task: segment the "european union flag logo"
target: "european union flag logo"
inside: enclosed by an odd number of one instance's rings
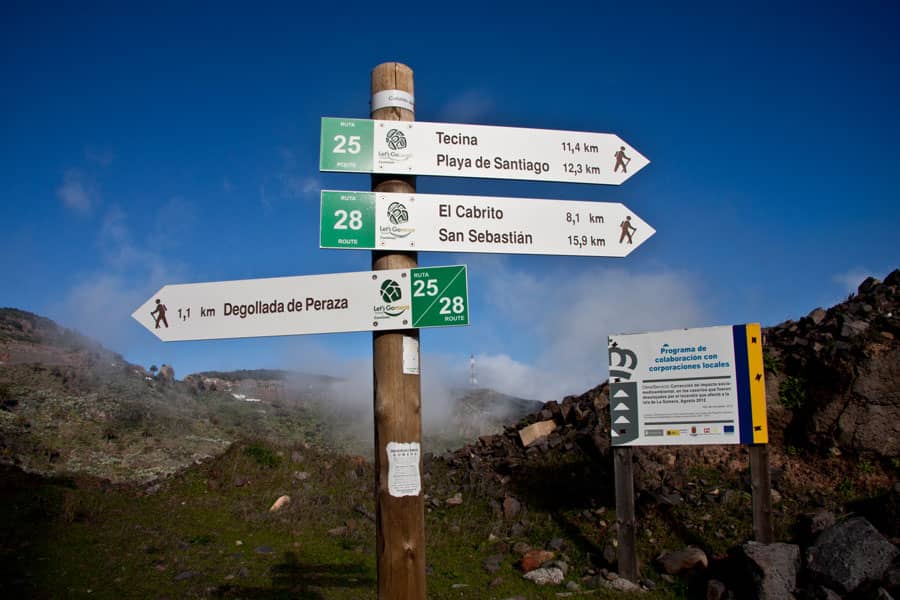
[[[734,433],[735,430],[733,425],[725,425],[724,428],[724,433]]]

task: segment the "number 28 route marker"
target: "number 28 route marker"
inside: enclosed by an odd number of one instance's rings
[[[321,126],[320,170],[326,171],[471,177],[619,185],[650,161],[614,134],[442,123],[383,121],[363,119],[345,119],[324,117]]]
[[[622,204],[580,201],[540,200],[513,198],[338,191],[321,191],[320,247],[328,248],[438,251],[624,257],[654,234],[655,230]]]
[[[466,266],[445,266],[319,275],[167,285],[162,288],[133,313],[132,317],[164,341],[175,341],[403,329],[422,327],[465,325],[469,322]]]

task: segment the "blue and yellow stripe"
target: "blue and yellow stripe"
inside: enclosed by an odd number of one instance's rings
[[[745,444],[768,444],[768,434],[767,427],[761,327],[758,323],[732,326],[735,358],[735,369],[737,384],[739,425],[740,425],[740,443]]]

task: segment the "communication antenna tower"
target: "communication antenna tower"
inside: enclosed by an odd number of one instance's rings
[[[470,385],[474,386],[478,384],[476,376],[475,365],[475,359],[473,354],[470,354],[470,377],[469,381]]]

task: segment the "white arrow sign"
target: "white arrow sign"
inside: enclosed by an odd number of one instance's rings
[[[164,286],[133,313],[132,317],[163,341],[175,341],[340,332],[371,331],[468,324],[467,275],[465,265],[392,270],[171,285]]]
[[[621,203],[612,203],[467,196],[331,191],[322,191],[321,197],[320,247],[328,248],[403,250],[624,257],[655,233],[654,229]]]
[[[383,121],[363,119],[322,118],[319,170],[327,171],[429,175],[568,182],[618,185],[648,164],[649,160],[615,134],[443,123]]]

